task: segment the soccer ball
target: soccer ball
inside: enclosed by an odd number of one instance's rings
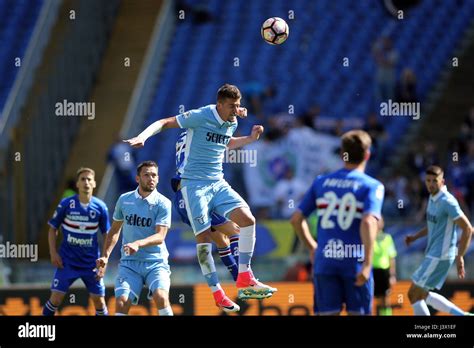
[[[281,18],[277,17],[273,17],[266,20],[263,24],[261,28],[261,34],[264,40],[268,43],[274,45],[278,45],[284,43],[288,37],[289,33],[289,28],[286,22]]]

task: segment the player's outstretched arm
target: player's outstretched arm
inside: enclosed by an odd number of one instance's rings
[[[133,147],[139,148],[144,146],[146,140],[153,135],[157,134],[163,130],[171,128],[180,128],[175,116],[163,119],[161,119],[153,123],[137,136],[123,141],[127,143]]]
[[[56,244],[58,234],[58,230],[50,226],[48,234],[48,241],[50,254],[51,262],[55,267],[59,268],[63,268],[62,258],[61,257],[57,251]]]
[[[298,237],[310,251],[311,255],[311,262],[313,262],[313,257],[315,250],[317,247],[317,243],[311,234],[309,227],[305,218],[302,212],[298,210],[292,216],[290,221]]]
[[[130,255],[134,254],[136,252],[141,248],[149,246],[159,245],[163,243],[166,237],[168,231],[168,227],[163,225],[156,225],[155,230],[156,233],[146,238],[136,241],[132,243],[128,243],[124,245],[124,249],[127,250]]]
[[[427,227],[426,226],[423,228],[415,234],[406,236],[405,239],[405,244],[408,246],[415,241],[427,235],[428,231]]]
[[[96,264],[97,269],[99,270],[98,274],[102,276],[105,272],[106,267],[110,256],[118,240],[123,222],[124,221],[120,221],[114,220],[110,229],[108,232],[104,242],[102,258],[97,259]]]
[[[454,221],[461,229],[462,233],[458,247],[458,255],[456,256],[456,260],[458,276],[462,280],[465,276],[464,260],[463,258],[469,247],[471,240],[473,232],[473,228],[466,216],[463,215]]]
[[[360,226],[360,234],[361,238],[364,248],[364,259],[361,271],[357,274],[356,279],[355,285],[361,286],[370,278],[370,274],[372,266],[373,252],[374,244],[379,225],[377,218],[372,215],[368,214],[363,216]]]
[[[228,145],[227,145],[229,150],[240,148],[254,142],[258,140],[260,136],[264,131],[264,127],[260,125],[254,125],[252,129],[252,131],[250,135],[241,137],[232,137],[230,140]]]

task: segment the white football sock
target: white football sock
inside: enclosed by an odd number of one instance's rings
[[[244,227],[240,227],[240,236],[238,244],[239,250],[239,273],[248,271],[250,268],[251,259],[254,251],[256,239],[256,226],[254,225]]]
[[[159,309],[158,312],[160,316],[172,316],[174,315],[172,310],[171,306],[169,306],[162,309]]]
[[[420,301],[414,303],[412,306],[414,310],[414,314],[416,315],[425,316],[430,316],[430,313],[427,305],[425,301],[424,300],[420,300]]]
[[[441,295],[437,293],[431,292],[429,292],[427,297],[426,299],[426,303],[434,308],[439,311],[452,314],[455,315],[464,315],[464,311],[462,310],[453,303]]]

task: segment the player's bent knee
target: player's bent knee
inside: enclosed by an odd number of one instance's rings
[[[131,300],[124,296],[119,296],[121,297],[116,298],[116,311],[122,313],[127,313],[129,308],[131,304]]]
[[[97,295],[91,295],[91,298],[94,304],[97,309],[102,309],[106,307],[105,297]]]
[[[211,234],[211,238],[218,248],[224,248],[228,246],[229,245],[228,240],[223,233],[219,232],[216,231]]]
[[[54,291],[52,291],[51,294],[50,298],[50,302],[55,306],[59,306],[62,302],[64,298],[65,294],[60,292]]]
[[[245,225],[243,226],[249,226],[254,225],[256,224],[256,220],[254,216],[249,212],[249,215],[246,215],[245,218],[246,222],[245,220]]]
[[[212,241],[211,235],[210,228],[202,232],[195,236],[197,244],[198,243],[211,243]]]
[[[169,304],[169,299],[168,292],[162,289],[158,289],[154,292],[153,297],[158,307],[159,308],[163,308],[168,306]]]

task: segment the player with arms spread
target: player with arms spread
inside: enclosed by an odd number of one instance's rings
[[[255,298],[259,299],[271,296],[277,290],[255,279],[250,266],[256,239],[256,222],[247,204],[240,196],[223,178],[223,159],[225,150],[228,146],[241,147],[255,140],[250,137],[231,138],[237,127],[237,116],[245,114],[246,110],[240,107],[241,93],[236,86],[226,84],[219,89],[217,95],[217,104],[205,106],[199,109],[189,111],[177,116],[156,121],[136,137],[125,141],[132,146],[141,148],[149,137],[167,128],[187,128],[186,147],[186,160],[181,177],[181,189],[186,206],[188,218],[195,234],[197,243],[197,254],[201,269],[214,296],[216,304],[226,303],[235,305],[225,294],[219,283],[213,258],[211,252],[211,212],[227,217],[238,225],[240,229],[239,248],[239,272],[237,280],[238,296],[242,299]],[[263,126],[254,126],[253,133],[257,139],[263,131]]]

